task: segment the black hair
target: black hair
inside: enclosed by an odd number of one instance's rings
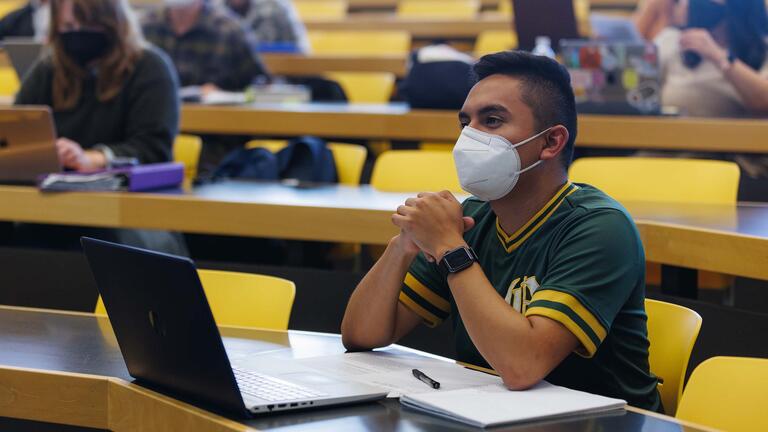
[[[765,0],[728,0],[726,4],[727,10],[729,46],[730,52],[737,58],[755,70],[760,70],[765,62],[767,49],[766,40],[768,33],[768,17],[766,10]]]
[[[573,158],[574,146],[577,134],[577,116],[574,95],[569,74],[566,68],[554,60],[543,56],[538,56],[522,51],[505,51],[483,56],[473,67],[476,80],[478,82],[492,75],[501,74],[516,78],[521,81],[521,97],[524,103],[529,106],[532,111],[536,125],[537,132],[556,125],[562,125],[569,131],[569,139],[563,150],[561,160],[563,167],[567,170]]]

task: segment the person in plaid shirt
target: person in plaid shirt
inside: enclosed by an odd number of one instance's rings
[[[306,34],[306,29],[294,7],[290,1],[284,0],[226,0],[226,5],[236,13],[241,19],[241,23],[253,32],[260,46],[267,46],[275,44],[291,44],[299,51],[305,53],[309,51],[309,44]]]
[[[253,35],[241,26],[234,14],[224,7],[215,5],[210,0],[166,0],[164,8],[151,12],[145,16],[142,24],[145,37],[148,41],[165,51],[173,61],[178,73],[181,86],[203,86],[208,89],[220,89],[230,91],[242,90],[260,77],[267,77],[268,73],[258,56]]]

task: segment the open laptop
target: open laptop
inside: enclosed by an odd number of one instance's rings
[[[575,41],[565,40],[561,42],[560,51],[563,63],[570,73],[578,112],[585,113],[623,115],[659,115],[661,111],[661,82],[657,48],[653,44],[641,42]]]
[[[274,366],[260,362],[259,370],[233,369],[203,290],[194,263],[189,259],[82,237],[82,244],[129,372],[137,381],[186,395],[226,410],[243,414],[252,414],[384,399],[388,392],[365,385],[338,381],[325,376],[271,371],[284,371],[290,359],[278,358]]]
[[[20,80],[24,78],[27,73],[39,58],[42,53],[44,45],[43,43],[32,38],[8,37],[2,40],[2,47],[6,52]]]
[[[559,41],[563,39],[575,39],[580,37],[573,0],[513,0],[514,14],[514,25],[517,35],[519,48],[530,52],[535,46],[537,36],[546,36],[550,38],[552,48],[556,50],[559,45]]]
[[[17,106],[13,107],[0,108],[0,183],[9,184],[35,184],[39,175],[62,171],[55,147],[56,132],[50,108],[43,106]]]

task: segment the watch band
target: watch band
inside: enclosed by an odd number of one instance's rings
[[[445,277],[453,273],[457,273],[471,267],[474,263],[479,261],[476,253],[471,247],[465,246],[461,246],[446,253],[443,257],[437,264],[439,272]]]

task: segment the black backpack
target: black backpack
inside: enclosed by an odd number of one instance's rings
[[[279,167],[276,155],[264,148],[246,148],[242,147],[234,150],[225,156],[223,160],[212,174],[212,179],[231,178],[235,178],[257,180],[279,180]]]
[[[457,110],[461,108],[473,84],[471,80],[471,64],[463,61],[449,59],[424,62],[419,61],[419,54],[421,50],[435,48],[431,46],[412,52],[410,56],[410,67],[400,89],[405,99],[412,108]]]
[[[286,147],[282,149],[276,154],[280,179],[294,179],[305,182],[324,183],[337,183],[337,171],[332,152],[327,146],[325,141],[316,137],[308,136],[302,136],[290,141]]]

